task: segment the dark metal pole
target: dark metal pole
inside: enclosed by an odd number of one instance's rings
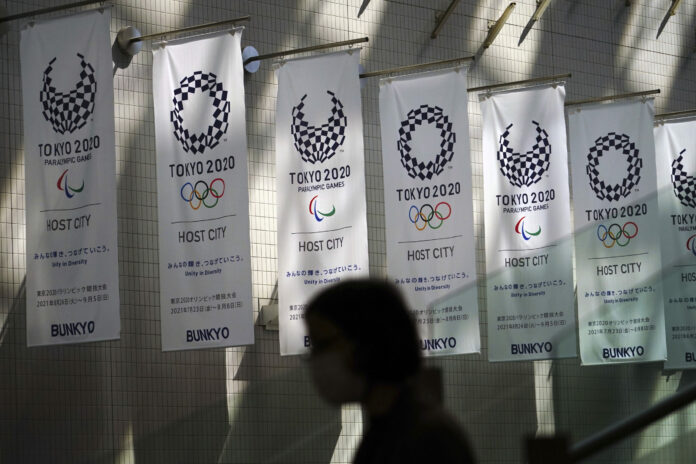
[[[168,35],[189,32],[213,27],[245,21],[249,21],[251,17],[249,15],[237,18],[209,23],[193,26],[152,34],[131,38],[128,44],[158,38]]]
[[[452,13],[460,0],[452,0],[446,11],[440,16],[437,23],[435,28],[431,34],[431,39],[435,39],[439,34],[446,21]]]
[[[472,61],[476,58],[473,56],[467,56],[469,57],[464,57],[431,62],[405,66],[383,70],[363,73],[358,76],[361,78],[366,78],[379,76],[392,74],[400,72],[416,70],[428,68],[434,66],[466,61]]]
[[[696,117],[696,109],[694,110],[690,110],[674,112],[664,113],[655,115],[655,120],[662,119],[680,118],[685,117],[689,117],[693,116]]]
[[[362,38],[319,45],[272,53],[251,57],[244,61],[244,66],[252,62],[267,59],[275,58],[289,55],[337,47],[346,46],[370,41],[368,37],[364,37]]]
[[[656,89],[652,90],[646,91],[621,94],[612,96],[592,98],[583,100],[574,101],[566,102],[564,106],[572,106],[593,103],[623,99],[635,97],[646,96],[658,94],[661,92],[660,89]]]
[[[474,92],[490,90],[501,88],[530,84],[545,82],[550,82],[557,81],[572,77],[571,72],[566,74],[556,75],[544,77],[534,78],[511,82],[510,83],[496,84],[484,86],[469,88],[467,92]]]

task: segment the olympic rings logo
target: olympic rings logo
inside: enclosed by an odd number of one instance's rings
[[[193,184],[190,182],[185,183],[180,190],[181,198],[188,203],[193,210],[198,210],[202,205],[208,208],[212,208],[216,206],[220,198],[224,195],[225,189],[225,184],[224,180],[220,178],[216,178],[208,186],[207,182],[200,180]]]
[[[422,231],[428,226],[432,229],[439,229],[447,218],[451,217],[452,209],[449,203],[443,201],[436,204],[437,205],[433,208],[431,204],[425,204],[419,208],[414,205],[411,206],[408,213],[410,222],[414,224],[417,230]],[[434,224],[433,220],[438,220],[437,225]]]
[[[622,247],[628,245],[631,239],[635,238],[638,233],[638,227],[636,223],[631,221],[628,221],[622,226],[617,223],[611,224],[608,228],[604,225],[600,224],[597,229],[597,236],[606,248],[611,248],[616,244]]]
[[[695,244],[696,234],[694,234],[687,239],[686,246],[687,250],[691,251],[696,257],[696,249]]]

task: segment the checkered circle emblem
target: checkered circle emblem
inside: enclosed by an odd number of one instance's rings
[[[456,135],[452,130],[453,125],[440,107],[425,105],[411,110],[407,115],[407,119],[401,122],[397,146],[401,156],[401,163],[411,178],[429,179],[442,173],[445,165],[452,160],[454,154],[453,149],[456,142]],[[414,156],[410,145],[415,129],[422,124],[434,124],[440,132],[440,149],[433,159],[425,163]]]
[[[532,121],[536,131],[535,143],[530,150],[524,153],[515,152],[508,138],[513,124],[508,125],[499,139],[499,147],[497,153],[501,173],[505,176],[512,185],[517,187],[530,186],[541,180],[543,174],[549,169],[550,163],[550,157],[552,149],[547,131],[541,128],[538,122]]]
[[[173,105],[174,109],[170,113],[170,119],[174,127],[174,135],[181,144],[185,152],[190,152],[194,154],[202,154],[206,148],[212,149],[217,146],[229,127],[228,121],[230,110],[230,103],[228,99],[228,92],[224,90],[221,82],[217,82],[217,76],[213,73],[205,73],[197,71],[182,79],[178,88],[174,90]],[[185,127],[183,117],[184,104],[192,94],[198,91],[205,92],[212,100],[213,111],[212,115],[213,123],[207,127],[206,132],[192,133]]]
[[[588,162],[586,170],[590,183],[590,187],[595,193],[599,200],[617,201],[628,196],[631,192],[638,184],[641,178],[640,171],[643,166],[643,162],[639,155],[639,151],[628,135],[611,132],[604,136],[597,138],[593,147],[591,147],[587,156]],[[625,156],[628,163],[627,171],[625,176],[619,184],[608,185],[602,178],[598,168],[600,159],[609,149],[619,150],[623,156]]]
[[[683,164],[683,156],[687,149],[683,149],[678,156],[672,163],[672,168],[671,179],[676,197],[679,199],[682,205],[696,208],[696,177],[687,175]]]
[[[300,154],[303,161],[313,163],[322,163],[335,155],[338,148],[342,146],[345,140],[345,133],[347,126],[347,118],[343,110],[344,106],[340,100],[336,97],[334,92],[326,91],[331,97],[332,106],[331,114],[326,123],[318,127],[309,125],[305,118],[303,111],[307,94],[302,97],[300,103],[292,109],[292,116],[291,133],[294,139],[294,147]]]
[[[56,57],[52,59],[43,74],[43,86],[39,96],[42,107],[42,113],[46,121],[50,123],[55,132],[62,134],[71,133],[83,127],[94,110],[97,87],[94,68],[86,62],[83,55],[78,53],[81,68],[80,75],[80,80],[70,92],[59,92],[53,84],[53,80],[51,76]]]

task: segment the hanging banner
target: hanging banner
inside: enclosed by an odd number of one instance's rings
[[[500,361],[573,357],[577,355],[572,266],[572,249],[568,181],[566,132],[564,114],[565,87],[558,85],[481,96],[483,124],[483,160],[489,361]]]
[[[163,351],[243,345],[254,343],[252,306],[247,177],[247,150],[242,59],[240,49],[241,29],[195,38],[153,45],[153,88],[157,151],[157,178],[159,226],[160,287],[162,346]]]
[[[20,43],[25,146],[27,342],[29,346],[73,343],[117,339],[120,335],[119,305],[113,84],[111,63],[110,12],[109,8],[33,23],[22,30]]]
[[[660,220],[661,249],[667,352],[665,368],[672,369],[696,368],[696,176],[696,137],[696,119],[666,122],[655,127],[654,132],[655,137],[658,196]]]
[[[653,100],[594,105],[573,109],[568,113],[574,207],[578,314],[582,364],[586,365],[664,360],[666,355],[661,278],[661,265],[655,166],[655,148],[653,134]]]
[[[468,133],[467,84],[466,67],[385,80],[380,81],[380,112],[384,182],[387,253],[387,275],[401,289],[411,308],[421,337],[420,344],[425,356],[480,352],[480,341],[472,207],[470,150]]]
[[[358,76],[359,50],[331,54],[283,62],[277,70],[278,89],[276,119],[276,157],[278,212],[278,276],[280,351],[282,355],[306,353],[310,343],[305,327],[304,307],[314,294],[326,286],[348,278],[368,276],[368,259],[363,139],[360,88]]]

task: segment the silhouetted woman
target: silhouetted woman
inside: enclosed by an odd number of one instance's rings
[[[307,307],[306,316],[312,345],[310,363],[314,382],[320,394],[328,401],[336,405],[359,401],[369,418],[369,423],[354,460],[355,464],[425,462],[470,463],[474,461],[465,436],[453,418],[442,410],[439,404],[421,391],[418,385],[422,365],[417,333],[404,301],[395,287],[382,281],[370,280],[348,280],[328,288],[316,296]]]

